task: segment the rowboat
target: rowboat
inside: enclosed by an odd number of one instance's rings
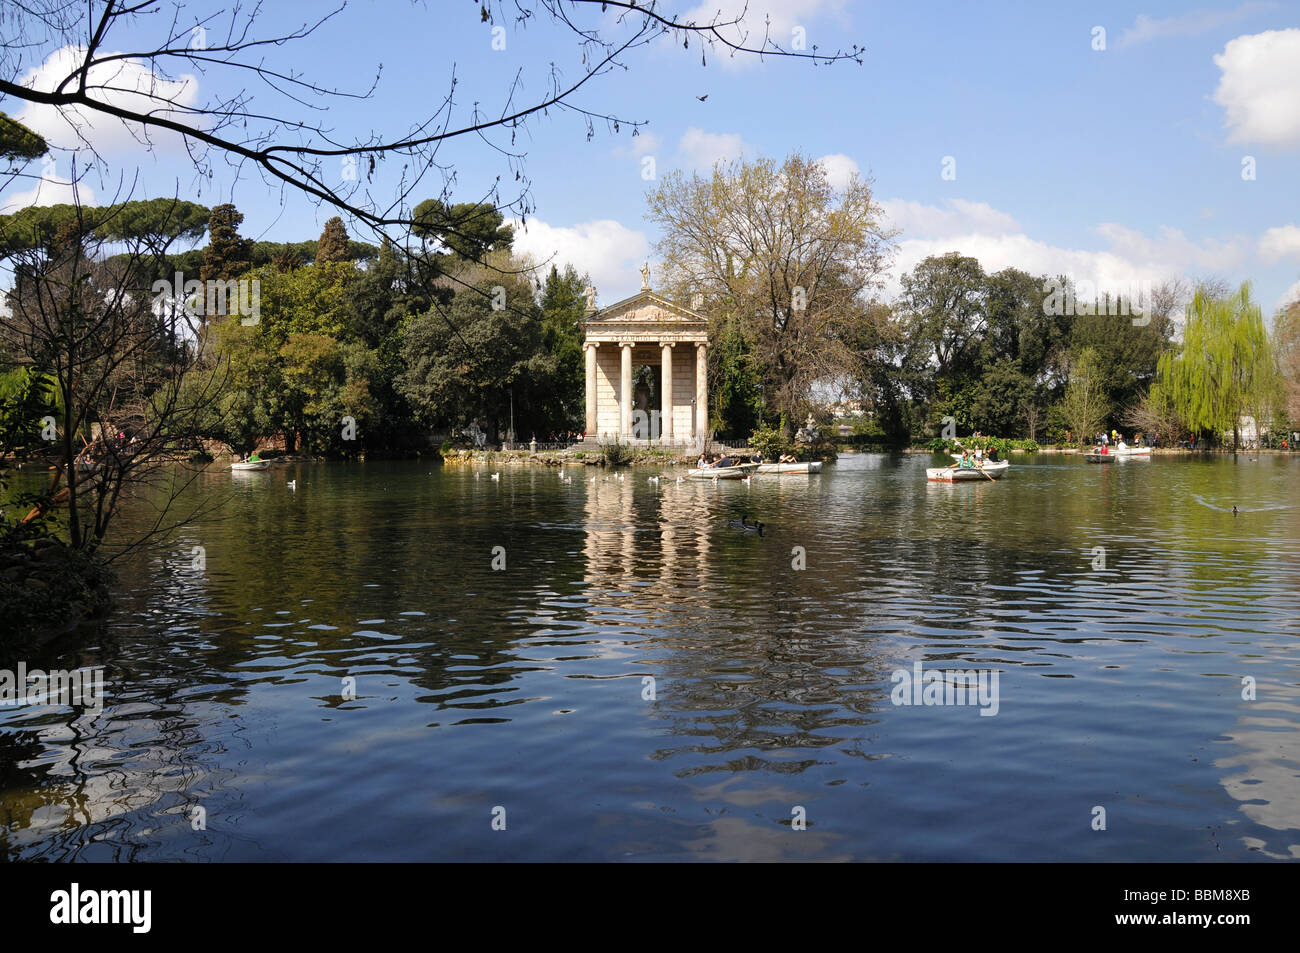
[[[1010,462],[1006,460],[988,463],[978,468],[964,468],[951,467],[939,468],[927,468],[926,473],[928,481],[941,482],[981,481],[987,478],[996,479],[1003,475],[1010,467]]]
[[[1110,462],[1116,459],[1123,459],[1132,457],[1149,458],[1153,452],[1151,447],[1131,447],[1122,449],[1110,448],[1107,453],[1093,452],[1088,452],[1084,454],[1086,460],[1091,463],[1099,463]]]
[[[697,479],[741,479],[754,470],[758,468],[759,464],[742,464],[734,467],[689,469],[686,476]]]
[[[820,472],[822,467],[822,461],[812,461],[808,462],[784,463],[770,463],[760,464],[757,469],[758,474],[803,474]]]
[[[269,469],[273,463],[268,460],[260,460],[258,461],[244,461],[233,463],[230,468],[232,471],[248,471]]]

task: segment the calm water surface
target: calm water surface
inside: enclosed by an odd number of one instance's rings
[[[1070,457],[1021,457],[998,484],[927,485],[929,457],[848,456],[816,477],[758,477],[753,484],[647,482],[656,469],[629,469],[617,480],[598,470],[501,469],[501,475],[415,463],[315,464],[248,474],[210,470],[199,489],[229,499],[167,547],[123,563],[121,607],[104,629],[53,645],[28,667],[105,666],[108,698],[99,714],[59,707],[0,709],[0,857],[59,860],[338,860],[501,859],[622,860],[1238,860],[1300,857],[1300,459],[1159,459],[1090,466]],[[920,661],[926,669],[990,669],[1000,672],[997,715],[969,706],[894,706],[890,673]],[[726,526],[742,516],[771,524],[763,539]],[[206,569],[192,569],[192,547],[204,547]],[[794,546],[806,551],[806,570],[792,569]],[[140,504],[120,529],[151,516]],[[1093,830],[1095,807],[1105,808],[1105,831]],[[505,570],[493,570],[494,547],[504,547]],[[493,830],[494,809],[503,807],[506,830]]]

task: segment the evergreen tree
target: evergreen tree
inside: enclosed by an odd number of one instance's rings
[[[341,218],[336,216],[327,221],[317,245],[315,263],[320,264],[336,261],[344,261],[349,260],[349,241],[345,226]]]
[[[222,204],[212,208],[208,224],[209,244],[204,251],[200,277],[205,282],[212,280],[232,280],[241,276],[250,267],[252,241],[239,236],[238,229],[244,217],[233,204]]]
[[[543,335],[546,349],[556,360],[556,374],[547,393],[543,395],[543,408],[546,420],[545,431],[559,434],[569,430],[583,429],[585,384],[584,327],[586,301],[584,291],[590,280],[588,276],[580,275],[572,265],[568,265],[562,274],[553,265],[545,282],[541,300]]]

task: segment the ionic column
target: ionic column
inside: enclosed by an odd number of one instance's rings
[[[661,442],[671,442],[673,438],[673,367],[672,354],[673,342],[661,342],[662,357],[661,362],[661,425],[660,438]]]
[[[708,396],[707,373],[707,343],[701,342],[696,344],[696,379],[695,436],[699,438],[707,437],[708,421],[707,402]]]
[[[586,433],[589,438],[595,438],[597,434],[598,423],[597,384],[597,351],[598,343],[588,342],[585,347],[586,371]]]
[[[621,350],[621,384],[619,398],[620,420],[620,440],[629,438],[631,427],[632,355],[633,344],[625,342],[620,344]]]

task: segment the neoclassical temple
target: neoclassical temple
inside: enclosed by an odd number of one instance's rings
[[[702,315],[663,298],[649,288],[649,266],[642,269],[642,290],[636,295],[599,310],[595,306],[595,288],[587,289],[587,315],[585,325],[586,387],[586,431],[588,439],[636,444],[686,445],[708,435],[707,378],[707,321]]]

